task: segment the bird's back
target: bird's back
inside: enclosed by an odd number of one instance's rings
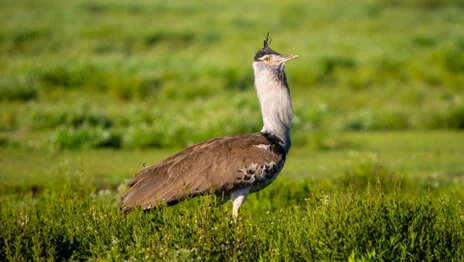
[[[223,137],[210,140],[194,145],[152,166],[147,167],[138,172],[136,177],[129,184],[130,188],[123,197],[121,202],[125,210],[129,211],[138,206],[145,210],[152,208],[161,203],[171,205],[188,198],[211,192],[225,195],[239,189],[249,187],[252,192],[262,189],[273,181],[282,168],[285,161],[285,151],[279,144],[278,139],[270,135],[258,133]]]

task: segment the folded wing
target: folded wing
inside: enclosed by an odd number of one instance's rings
[[[144,210],[156,207],[160,203],[171,205],[188,198],[211,192],[218,194],[226,194],[238,189],[246,187],[258,187],[263,184],[269,184],[265,181],[273,180],[282,167],[285,157],[283,151],[265,136],[259,133],[216,138],[192,146],[152,166],[142,169],[129,184],[130,188],[123,197],[121,202],[125,211],[129,211],[138,206]]]

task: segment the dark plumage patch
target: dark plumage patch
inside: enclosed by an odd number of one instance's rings
[[[263,136],[267,138],[271,145],[271,150],[279,154],[282,154],[285,159],[286,153],[287,153],[282,145],[283,145],[283,141],[277,136],[269,132],[260,132]],[[264,168],[264,166],[261,167]]]
[[[288,83],[286,77],[285,71],[283,65],[282,67],[278,67],[274,72],[274,73],[279,80],[288,88]]]
[[[263,57],[265,55],[273,54],[277,55],[281,55],[279,53],[273,50],[269,47],[270,42],[271,44],[271,40],[269,37],[269,33],[268,33],[266,38],[264,41],[263,48],[258,50],[255,55],[254,57],[254,61],[259,61],[259,58]]]
[[[260,58],[264,57],[262,56],[273,54],[278,55],[282,55],[269,47],[270,42],[271,44],[271,40],[269,37],[269,32],[264,42],[263,48],[257,51],[254,57],[254,61],[256,62],[260,61]],[[281,65],[283,66],[277,67],[273,70],[277,78],[278,79],[287,87],[289,86],[288,85],[284,69],[284,64]]]

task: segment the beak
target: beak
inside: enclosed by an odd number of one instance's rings
[[[281,59],[276,63],[280,64],[285,63],[298,57],[298,55],[294,54],[289,54],[287,55],[283,55]]]

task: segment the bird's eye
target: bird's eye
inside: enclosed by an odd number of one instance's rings
[[[263,61],[268,62],[270,62],[271,58],[270,56],[265,56],[263,59]]]

